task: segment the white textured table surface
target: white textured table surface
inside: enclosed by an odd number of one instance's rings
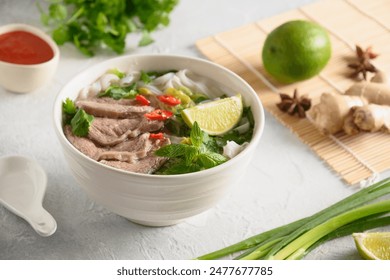
[[[52,121],[52,108],[55,97],[62,86],[80,71],[114,55],[110,53],[87,59],[69,45],[61,48],[61,59],[54,79],[47,86],[28,94],[13,94],[0,88],[0,156],[17,154],[34,158],[43,166],[48,175],[48,186],[43,206],[55,217],[58,224],[57,232],[53,236],[45,238],[38,236],[26,222],[0,206],[0,259],[189,259],[234,243],[252,235],[314,213],[351,194],[357,190],[343,184],[309,148],[302,143],[288,130],[267,114],[265,131],[244,179],[214,208],[179,225],[161,228],[150,228],[134,224],[94,203],[87,197],[71,176],[55,136]],[[310,2],[309,0],[282,0],[268,1],[246,0],[182,0],[172,15],[170,27],[153,34],[157,43],[141,49],[133,49],[139,37],[133,36],[128,37],[129,47],[127,53],[167,53],[200,56],[193,43],[198,39],[279,13]],[[28,23],[40,27],[39,14],[33,0],[0,0],[0,25],[18,22]],[[329,242],[308,255],[306,259],[359,259],[351,237],[347,237]]]

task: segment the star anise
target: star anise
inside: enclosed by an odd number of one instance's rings
[[[289,95],[284,93],[280,93],[281,102],[277,104],[277,107],[282,111],[286,112],[291,115],[293,115],[298,114],[299,118],[304,118],[306,115],[306,111],[310,109],[311,105],[311,101],[309,98],[305,97],[298,97],[298,92],[296,88],[294,91],[293,98]]]
[[[348,68],[349,67],[355,70],[352,74],[353,75],[351,76],[356,78],[361,72],[365,81],[366,79],[367,81],[367,72],[370,72],[375,73],[378,71],[375,66],[371,63],[371,59],[375,59],[378,55],[378,54],[372,52],[372,47],[368,47],[365,51],[360,46],[356,45],[356,51],[357,61],[353,63],[348,64]]]

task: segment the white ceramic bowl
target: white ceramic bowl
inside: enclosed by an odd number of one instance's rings
[[[14,31],[25,31],[33,34],[44,40],[52,49],[54,53],[53,58],[48,61],[42,63],[29,65],[16,64],[0,61],[0,85],[6,89],[13,92],[22,93],[30,92],[41,87],[53,77],[57,67],[59,59],[59,50],[55,42],[51,38],[38,28],[24,24],[10,24],[8,25],[0,26],[0,35],[6,33]]]
[[[241,176],[245,173],[248,164],[261,136],[264,125],[264,111],[259,99],[253,89],[240,77],[227,69],[208,61],[190,57],[167,55],[133,55],[115,58],[96,65],[79,74],[63,87],[55,101],[54,116],[55,129],[66,159],[71,171],[78,182],[91,198],[108,209],[136,223],[152,226],[165,226],[174,224],[200,213],[214,206],[223,196],[231,186],[237,186]],[[251,106],[255,120],[254,134],[252,140],[245,150],[229,161],[216,167],[195,173],[176,175],[154,175],[133,173],[115,169],[92,160],[77,150],[64,136],[61,118],[61,104],[67,97],[74,99],[83,87],[90,84],[112,67],[122,70],[132,69],[150,71],[160,71],[172,69],[187,69],[223,84],[235,93],[240,92],[245,103]]]

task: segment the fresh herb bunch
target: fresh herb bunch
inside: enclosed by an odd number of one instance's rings
[[[125,48],[125,40],[128,33],[137,32],[142,32],[142,37],[139,42],[139,46],[146,46],[154,41],[149,34],[161,26],[169,26],[169,15],[174,8],[178,4],[178,0],[68,0],[45,0],[50,3],[46,11],[39,3],[38,7],[41,13],[41,20],[44,25],[52,27],[52,36],[58,45],[62,45],[67,42],[71,42],[83,53],[88,56],[93,56],[98,48],[104,45],[110,48],[114,51],[119,54],[123,53]]]
[[[167,175],[174,174],[179,174],[195,172],[214,167],[227,161],[227,158],[217,152],[218,147],[212,142],[216,141],[206,133],[201,130],[196,121],[192,126],[189,139],[184,143],[176,144],[172,144],[164,146],[155,152],[156,156],[168,157],[169,159],[168,163],[159,171],[159,174],[163,174]]]

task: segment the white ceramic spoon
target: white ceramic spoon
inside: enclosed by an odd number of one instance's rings
[[[0,204],[2,204],[9,210],[27,221],[40,236],[50,236],[56,231],[57,225],[55,219],[43,208],[42,203],[46,188],[47,182],[47,177],[45,172],[39,164],[33,160],[22,156],[10,156],[0,158]]]

